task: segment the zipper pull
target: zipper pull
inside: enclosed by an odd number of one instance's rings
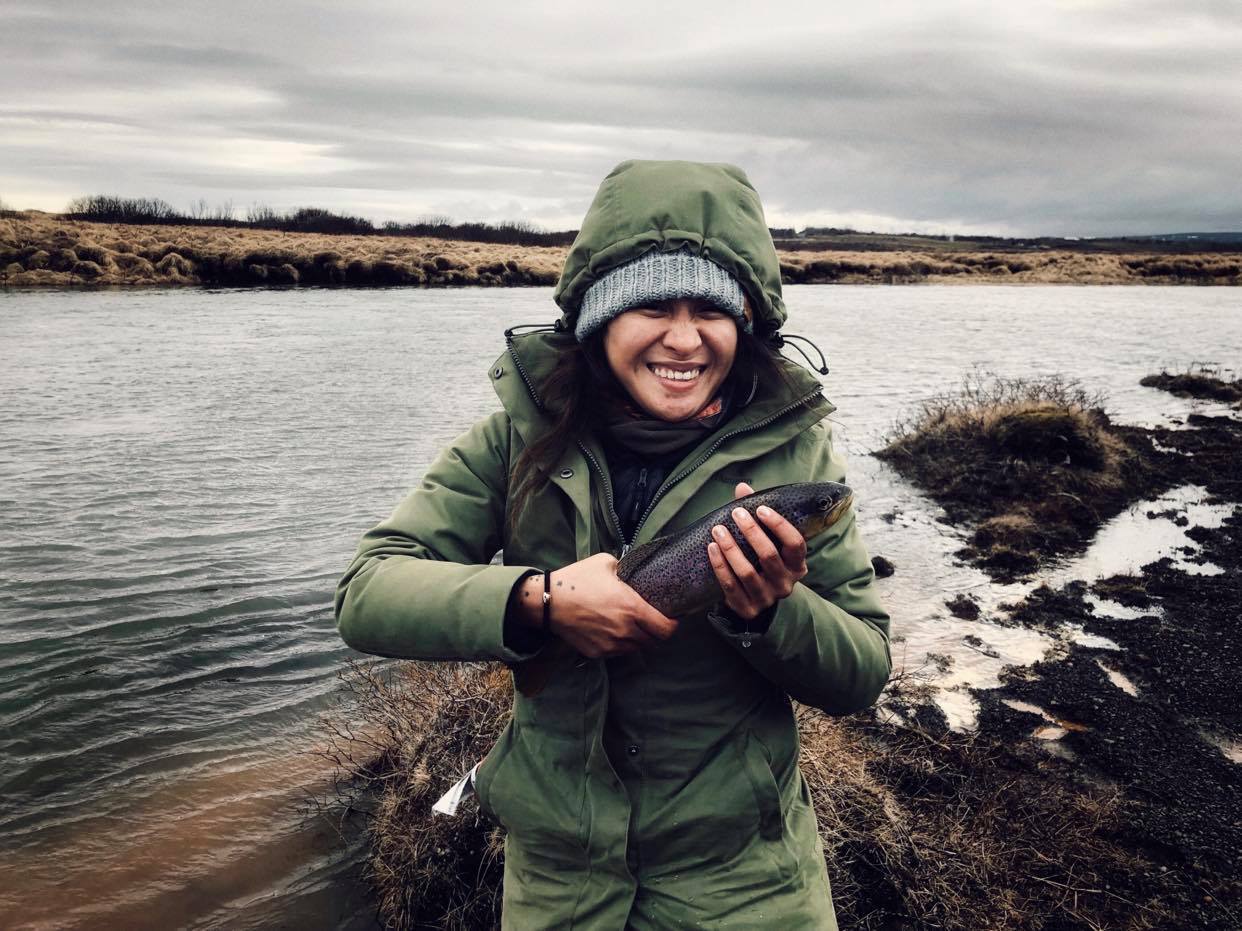
[[[648,468],[641,468],[634,492],[634,501],[631,510],[629,523],[632,525],[636,524],[640,515],[647,483]]]
[[[624,558],[632,548],[628,542],[623,545],[620,558]]]

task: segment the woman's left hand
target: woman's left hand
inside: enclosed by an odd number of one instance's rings
[[[791,593],[795,583],[807,574],[806,555],[806,542],[799,531],[777,512],[765,506],[757,510],[757,516],[776,538],[776,543],[745,509],[737,508],[732,513],[733,520],[760,561],[759,568],[752,564],[727,529],[719,525],[712,529],[713,541],[708,546],[708,556],[729,608],[740,617],[751,620]],[[742,498],[755,492],[747,483],[739,483],[735,489],[735,498]]]

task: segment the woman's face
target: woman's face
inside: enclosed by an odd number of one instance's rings
[[[715,397],[731,368],[736,354],[738,329],[733,317],[701,299],[674,299],[628,310],[610,321],[604,334],[604,350],[611,371],[636,403],[654,417],[668,421],[681,421],[693,416]]]

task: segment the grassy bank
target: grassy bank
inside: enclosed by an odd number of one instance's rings
[[[514,286],[554,284],[568,247],[489,243],[404,235],[349,235],[205,225],[145,225],[92,222],[27,211],[0,219],[0,281],[11,286],[271,286]],[[783,278],[787,283],[1088,284],[1242,284],[1242,254],[1077,251],[1037,248],[1021,252],[894,248],[883,251],[858,249],[856,243],[823,241],[778,242]]]

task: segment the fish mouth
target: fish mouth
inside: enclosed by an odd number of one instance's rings
[[[853,503],[854,497],[852,491],[839,500],[829,511],[826,516],[826,527],[830,526],[838,521],[850,507]]]

